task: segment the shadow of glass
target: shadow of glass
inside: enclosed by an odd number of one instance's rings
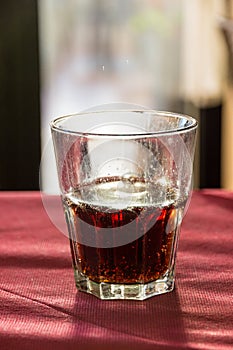
[[[72,337],[77,339],[81,337],[86,339],[87,344],[91,345],[94,339],[95,349],[113,349],[128,349],[131,345],[134,349],[141,348],[142,345],[152,349],[158,348],[163,349],[171,348],[176,349],[186,348],[187,341],[178,291],[175,289],[173,292],[154,297],[145,301],[102,301],[92,296],[78,292],[73,309],[73,330]],[[82,331],[83,327],[80,328],[80,321],[85,323],[85,335]]]

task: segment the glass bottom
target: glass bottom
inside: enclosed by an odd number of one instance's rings
[[[103,300],[114,300],[118,299],[129,300],[144,300],[151,297],[165,293],[170,292],[174,289],[174,275],[173,271],[167,272],[162,278],[145,284],[141,283],[137,284],[123,284],[103,283],[105,282],[98,283],[91,280],[77,270],[75,270],[75,279],[76,285],[78,290],[84,292],[91,294]]]

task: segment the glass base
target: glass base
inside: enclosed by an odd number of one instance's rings
[[[170,292],[174,289],[174,276],[173,271],[168,272],[164,275],[162,279],[158,279],[154,281],[145,284],[141,283],[137,284],[123,284],[103,283],[105,282],[98,283],[91,280],[80,272],[75,269],[75,279],[76,285],[78,290],[84,292],[91,294],[103,300],[114,300],[118,299],[131,300],[144,300],[151,297],[165,293]]]

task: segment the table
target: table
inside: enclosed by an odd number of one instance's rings
[[[76,291],[71,264],[68,239],[57,230],[49,219],[43,207],[39,192],[0,192],[0,213],[1,217],[0,238],[0,349],[34,350],[59,349],[127,350],[160,349],[233,349],[233,193],[218,189],[194,191],[189,210],[183,222],[177,259],[176,287],[173,292],[142,301],[101,301],[94,297]]]

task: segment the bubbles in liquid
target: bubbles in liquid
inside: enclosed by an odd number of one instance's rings
[[[177,196],[177,191],[170,186],[166,179],[163,179],[156,182],[146,181],[133,174],[126,174],[122,177],[106,177],[97,179],[93,182],[87,183],[75,189],[65,196],[76,203],[83,202],[95,205],[102,205],[110,208],[121,209],[136,205],[145,206],[152,206],[150,205],[163,206],[176,202]]]
[[[123,177],[107,178],[101,178],[92,183],[87,184],[67,195],[63,200],[71,227],[71,246],[73,250],[74,268],[87,275],[92,280],[98,282],[129,283],[152,281],[164,275],[172,262],[172,248],[176,239],[176,234],[179,223],[180,208],[175,207],[175,193],[167,191],[167,200],[161,203],[161,188],[165,191],[164,184],[157,184],[148,183],[138,178],[133,174],[127,174]],[[157,201],[160,194],[160,202]]]

